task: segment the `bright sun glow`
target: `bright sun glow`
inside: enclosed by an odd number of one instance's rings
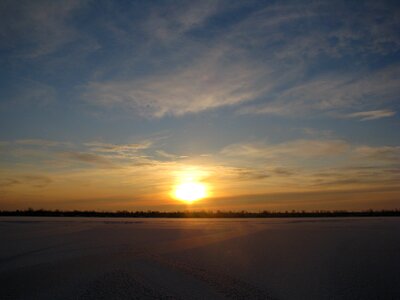
[[[178,185],[175,190],[175,197],[180,200],[190,203],[203,198],[206,197],[206,188],[204,184],[196,182],[186,182]]]

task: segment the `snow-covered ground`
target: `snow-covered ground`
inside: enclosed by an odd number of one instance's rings
[[[400,218],[270,219],[114,219],[1,217],[0,222],[0,299],[400,299]]]

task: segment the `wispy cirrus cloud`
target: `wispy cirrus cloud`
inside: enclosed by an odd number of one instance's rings
[[[87,83],[84,89],[83,98],[90,103],[105,108],[128,108],[135,113],[152,117],[175,116],[200,112],[210,109],[236,105],[241,114],[264,114],[304,116],[316,113],[343,114],[343,111],[366,108],[373,103],[389,104],[399,92],[399,67],[395,65],[372,69],[343,71],[328,67],[332,59],[343,62],[358,54],[361,61],[371,55],[384,55],[400,49],[400,38],[394,29],[399,22],[397,17],[383,6],[371,9],[370,4],[360,7],[365,18],[354,18],[344,4],[333,4],[323,1],[306,7],[290,3],[267,5],[250,12],[222,29],[213,31],[208,40],[209,46],[204,48],[201,37],[191,35],[191,29],[207,30],[209,17],[216,18],[235,8],[225,3],[182,6],[171,15],[166,13],[171,8],[162,6],[150,13],[151,26],[143,27],[151,42],[145,47],[162,47],[164,60],[149,55],[150,51],[144,51],[143,59],[158,61],[157,67],[149,65],[151,75],[137,76],[125,70],[118,79],[94,80]],[[326,26],[316,26],[322,16],[328,20]],[[316,64],[320,65],[318,74],[310,76]],[[382,16],[382,22],[377,22],[375,18],[377,13]],[[331,11],[336,11],[335,16],[342,21],[336,22]],[[131,58],[124,61],[132,69]],[[168,46],[163,45],[168,40]]]
[[[2,41],[0,47],[4,49],[18,49],[15,52],[18,56],[28,58],[35,58],[53,53],[70,42],[77,40],[79,37],[79,33],[69,21],[74,12],[82,7],[88,1],[84,0],[77,0],[65,1],[57,4],[51,1],[43,0],[39,1],[19,1],[17,5],[14,1],[2,1],[0,12],[1,25],[0,34]]]
[[[111,143],[99,142],[73,143],[71,142],[40,139],[21,139],[13,141],[0,141],[0,150],[2,154],[2,159],[0,163],[10,164],[16,159],[23,161],[27,165],[33,165],[51,169],[64,168],[84,168],[84,164],[91,167],[108,168],[122,168],[128,164],[136,166],[141,165],[149,165],[157,162],[157,160],[151,158],[146,152],[152,148],[154,143],[154,139],[141,140],[136,143],[115,144]]]
[[[393,173],[390,169],[381,166],[377,168],[377,166],[368,168],[367,167],[351,167],[331,168],[328,170],[319,170],[316,172],[310,172],[307,176],[306,180],[310,186],[320,187],[322,186],[327,188],[334,187],[341,187],[345,188],[352,187],[364,187],[364,188],[373,186],[377,187],[382,186],[389,186],[393,187],[397,186],[397,183],[400,178],[398,173]]]
[[[379,110],[367,111],[357,112],[349,114],[346,115],[347,118],[356,118],[361,120],[362,121],[376,120],[377,119],[391,117],[395,115],[396,113],[395,111],[387,109],[383,110]]]
[[[92,82],[87,85],[84,99],[90,103],[107,107],[125,107],[143,115],[158,117],[169,115],[179,116],[189,113],[196,113],[209,109],[238,104],[256,98],[267,87],[259,80],[269,71],[250,62],[244,61],[231,61],[225,57],[225,49],[215,49],[205,54],[192,65],[176,70],[172,73],[158,74],[145,78],[127,80]]]
[[[204,1],[193,3],[189,1],[180,1],[172,3],[127,5],[123,3],[104,3],[92,8],[92,3],[84,0],[73,0],[58,6],[45,0],[33,3],[6,1],[2,6],[2,18],[7,26],[1,26],[0,34],[6,42],[3,47],[11,49],[26,40],[30,41],[28,49],[22,49],[32,57],[47,56],[67,45],[73,48],[87,40],[92,40],[102,51],[102,64],[88,67],[90,75],[80,80],[84,87],[81,99],[103,108],[130,108],[131,112],[152,117],[175,116],[200,112],[210,109],[243,104],[239,112],[252,114],[303,115],[313,112],[341,112],[357,107],[363,112],[377,100],[386,103],[392,101],[394,96],[398,94],[398,72],[392,72],[383,66],[377,68],[365,68],[358,73],[353,69],[342,71],[331,65],[346,65],[347,61],[356,60],[360,66],[366,65],[371,55],[382,57],[394,53],[400,49],[399,18],[390,3],[376,3],[368,1],[355,8],[345,2],[320,1],[306,5],[295,2],[244,4],[221,1]],[[74,17],[87,14],[91,7],[95,12],[100,8],[106,8],[110,15],[81,24]],[[229,18],[233,12],[234,18]]]
[[[91,164],[109,167],[113,166],[112,162],[110,160],[103,156],[91,153],[83,152],[75,152],[72,151],[68,152],[64,152],[60,153],[60,156],[64,158],[72,160],[86,163]]]
[[[149,140],[146,140],[139,143],[125,144],[115,144],[99,142],[92,142],[84,143],[84,145],[88,147],[91,151],[105,153],[120,153],[129,152],[134,153],[140,150],[148,149],[153,143],[153,142]]]
[[[31,186],[35,188],[41,188],[45,187],[53,182],[53,181],[50,177],[42,175],[34,174],[26,174],[24,175],[20,175],[13,177],[4,178],[0,178],[0,188],[8,188],[12,187],[16,185],[27,185]]]
[[[344,153],[349,148],[349,144],[343,140],[296,140],[283,143],[270,145],[258,143],[259,144],[249,143],[242,143],[229,145],[221,150],[221,154],[231,156],[240,156],[262,158],[270,158],[280,156],[310,157],[338,155]]]
[[[149,16],[142,26],[152,39],[155,39],[162,42],[172,42],[187,32],[198,27],[201,27],[208,19],[219,11],[219,9],[223,9],[222,1],[208,1],[194,2],[190,3],[190,2],[181,1],[179,5],[173,6],[168,4],[150,8]]]
[[[15,144],[20,145],[31,146],[50,147],[67,146],[65,147],[72,146],[72,143],[67,142],[63,142],[51,140],[41,139],[22,139],[14,141]]]
[[[188,157],[189,156],[182,155],[178,155],[171,153],[168,152],[163,150],[156,150],[157,155],[163,158],[164,158],[172,160],[183,159]]]
[[[374,146],[376,147],[370,146],[360,146],[355,149],[355,151],[361,158],[373,160],[377,161],[381,161],[400,164],[400,146]]]
[[[354,107],[363,107],[368,105],[382,103],[380,104],[391,103],[399,91],[399,87],[397,78],[400,74],[400,70],[399,66],[395,65],[377,71],[366,76],[357,74],[332,74],[309,79],[303,82],[300,82],[278,93],[267,101],[260,101],[260,103],[243,106],[238,112],[248,114],[262,114],[285,115],[308,115],[318,113],[330,113],[337,112],[332,115],[342,116],[341,111],[351,109]],[[391,114],[391,110],[378,110],[370,112],[376,116],[381,116]]]
[[[4,91],[2,94],[2,100],[0,104],[0,108],[21,108],[42,107],[47,106],[55,102],[57,98],[57,90],[52,86],[48,84],[40,82],[36,80],[27,79],[19,78],[12,78],[15,80],[8,78],[1,82],[0,86]]]
[[[276,144],[258,143],[239,143],[226,146],[219,152],[224,156],[235,157],[241,160],[255,159],[262,162],[264,159],[279,158],[281,163],[293,157],[300,158],[311,158],[315,159],[319,157],[324,158],[335,157],[342,157],[347,156],[350,162],[359,163],[362,169],[370,168],[370,164],[380,166],[384,163],[390,163],[395,166],[400,163],[400,146],[374,146],[353,144],[344,140],[338,139],[316,139],[312,140],[300,139]],[[297,160],[297,163],[302,164],[302,160]],[[280,170],[279,165],[275,170]]]
[[[369,1],[350,10],[346,2],[338,1],[334,2],[322,1],[304,4],[299,2],[294,3],[289,1],[266,5],[241,20],[230,34],[231,38],[241,42],[245,41],[260,46],[267,44],[275,59],[294,59],[298,61],[305,61],[309,59],[320,59],[324,55],[335,58],[351,55],[367,55],[373,53],[383,55],[396,52],[400,47],[400,40],[397,29],[400,23],[397,13],[396,7],[384,1],[380,3]],[[325,20],[321,24],[321,19]]]

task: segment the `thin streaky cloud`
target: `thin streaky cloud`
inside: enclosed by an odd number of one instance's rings
[[[151,9],[149,17],[142,25],[145,31],[149,34],[151,38],[163,43],[170,43],[181,37],[187,32],[198,27],[201,27],[206,20],[215,14],[216,14],[221,7],[220,1],[210,1],[204,1],[189,3],[181,2],[181,5],[172,8],[170,5],[164,5]]]
[[[355,152],[362,158],[367,159],[387,162],[395,164],[395,163],[400,164],[400,146],[360,146],[355,149]]]
[[[84,145],[88,147],[91,151],[97,152],[110,153],[134,152],[136,152],[140,150],[148,149],[153,143],[152,141],[148,140],[139,143],[125,144],[114,144],[99,142],[92,142],[84,143]]]
[[[367,111],[357,112],[346,115],[347,118],[356,118],[361,120],[362,121],[374,120],[384,118],[391,117],[395,115],[396,113],[395,111],[387,109],[383,110],[379,110]]]
[[[52,147],[64,146],[65,147],[72,146],[72,143],[68,142],[63,142],[50,140],[40,139],[20,139],[22,140],[18,140],[14,141],[14,143],[20,145],[33,146]]]
[[[68,43],[75,41],[79,39],[79,31],[67,21],[72,16],[88,2],[85,0],[74,0],[57,3],[50,1],[19,1],[17,6],[11,1],[6,1],[3,3],[0,15],[7,26],[0,29],[0,36],[6,40],[5,44],[0,44],[4,49],[16,49],[16,55],[21,58],[28,59],[34,59],[51,54],[59,50]],[[28,47],[24,47],[27,43]]]
[[[330,113],[337,112],[350,109],[354,107],[364,107],[372,102],[381,104],[390,103],[394,99],[400,90],[397,79],[400,74],[400,67],[396,65],[381,69],[372,73],[367,76],[361,76],[357,73],[351,74],[333,74],[321,76],[304,81],[290,87],[280,92],[276,92],[274,97],[269,97],[268,101],[263,101],[257,104],[251,104],[244,106],[239,109],[239,113],[244,114],[268,114],[286,116],[295,116],[301,115],[306,116],[320,112]]]
[[[74,161],[86,163],[104,167],[115,167],[115,165],[107,158],[103,156],[92,153],[82,152],[70,151],[68,152],[63,152],[59,154],[59,157]]]
[[[337,24],[331,28],[314,26],[309,28],[310,32],[299,31],[294,38],[291,31],[280,31],[281,26],[294,27],[300,22],[317,22],[324,14],[328,17],[332,6],[326,2],[316,5],[311,5],[306,9],[301,5],[286,4],[270,5],[251,14],[227,29],[217,38],[209,40],[210,47],[205,47],[194,39],[187,36],[192,28],[206,29],[208,18],[229,10],[229,6],[206,4],[202,5],[182,6],[171,17],[168,13],[170,8],[163,6],[154,10],[150,17],[155,19],[150,35],[155,35],[183,47],[173,48],[165,53],[165,57],[173,61],[175,65],[167,70],[155,69],[151,76],[134,77],[124,70],[122,78],[111,80],[95,80],[87,82],[81,99],[104,108],[129,108],[133,113],[160,118],[167,116],[179,116],[201,112],[209,109],[235,105],[242,105],[238,112],[254,114],[296,115],[317,112],[332,112],[336,110],[350,109],[355,106],[362,107],[372,101],[388,102],[400,91],[397,83],[399,67],[383,68],[365,76],[356,73],[325,72],[316,78],[307,78],[306,74],[314,61],[320,59],[321,52],[335,59],[342,57],[355,41],[372,43],[359,48],[360,53],[366,49],[380,53],[394,50],[383,43],[382,36],[393,45],[400,45],[400,41],[392,29],[397,20],[391,13],[386,20],[375,25],[375,32],[369,29],[365,22],[375,22],[372,13],[353,24],[352,16],[346,11],[337,12],[343,21],[341,26]],[[257,48],[267,49],[268,56],[253,50]],[[296,67],[287,67],[290,60],[296,61]],[[123,62],[132,68],[131,58]],[[353,28],[367,28],[363,32]],[[154,42],[145,47],[155,47]],[[338,41],[332,46],[332,40]],[[179,42],[175,39],[179,34]],[[260,56],[259,60],[254,58]]]
[[[146,79],[116,81],[92,82],[87,85],[84,99],[90,103],[107,107],[124,107],[140,114],[159,118],[168,115],[179,116],[189,113],[195,113],[214,108],[238,104],[258,97],[268,86],[259,81],[269,70],[257,67],[250,62],[224,62],[224,50],[218,49],[201,57],[196,64],[169,74],[163,74],[152,76]]]
[[[279,144],[269,145],[260,143],[256,144],[252,143],[244,143],[228,145],[221,150],[221,154],[229,156],[242,156],[264,158],[271,158],[279,156],[313,157],[323,156],[338,155],[342,154],[349,148],[349,144],[343,140],[296,140]]]

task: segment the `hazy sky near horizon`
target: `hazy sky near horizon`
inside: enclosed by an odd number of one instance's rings
[[[171,191],[177,183],[190,177],[209,186],[209,197],[198,202],[190,208],[203,209],[374,209],[400,207],[400,6],[398,1],[89,1],[83,0],[59,1],[6,1],[0,2],[0,209],[28,208],[97,209],[160,209],[165,210],[189,208],[171,197]]]

